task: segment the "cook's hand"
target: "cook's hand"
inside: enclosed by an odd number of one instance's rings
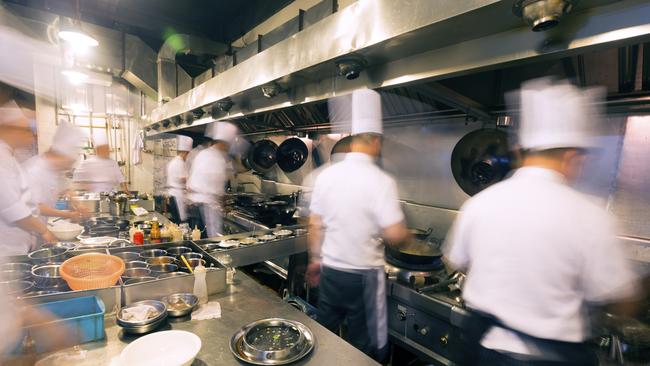
[[[42,235],[41,233],[41,237],[45,243],[55,243],[59,240],[48,230],[46,230]]]
[[[306,272],[305,276],[308,284],[312,287],[318,287],[320,280],[321,268],[321,264],[320,260],[316,261],[311,261],[308,266]]]

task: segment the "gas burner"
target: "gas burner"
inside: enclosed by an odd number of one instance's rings
[[[411,288],[416,289],[437,284],[446,277],[446,273],[444,270],[428,271],[420,271],[402,268],[397,267],[393,265],[388,264],[384,267],[389,278],[393,278],[398,282]]]

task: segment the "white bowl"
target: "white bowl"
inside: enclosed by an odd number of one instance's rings
[[[49,231],[60,241],[70,241],[75,240],[77,236],[81,234],[83,230],[83,227],[79,225],[70,223],[63,223],[49,227]]]
[[[122,366],[187,366],[191,365],[201,348],[201,341],[199,337],[191,332],[176,330],[170,330],[153,333],[142,337],[132,342],[121,352],[120,359]]]

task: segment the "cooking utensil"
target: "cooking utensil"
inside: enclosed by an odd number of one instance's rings
[[[220,248],[220,247],[219,243],[208,243],[210,244],[205,244],[200,246],[204,251],[209,252],[210,252],[216,249]]]
[[[259,242],[259,239],[258,239],[254,237],[248,237],[240,239],[240,244],[245,245],[251,245]]]
[[[136,260],[140,259],[139,253],[127,251],[128,252],[120,252],[112,253],[112,255],[117,257],[121,259],[126,263],[127,262],[138,261]]]
[[[168,254],[168,255],[176,257],[180,256],[182,254],[188,253],[192,251],[192,249],[188,247],[180,246],[176,247],[170,247],[166,249]]]
[[[150,265],[149,268],[151,270],[151,274],[154,276],[158,276],[164,273],[174,272],[178,271],[179,267],[175,264],[158,264],[154,265]]]
[[[186,331],[174,330],[168,330],[154,333],[137,339],[126,346],[120,355],[120,363],[123,365],[135,365],[144,366],[167,365],[188,366],[192,364],[202,346],[201,339],[194,334]],[[159,351],[164,349],[164,353]]]
[[[311,330],[301,323],[292,320],[276,318],[270,318],[256,321],[243,327],[234,334],[230,342],[230,349],[234,356],[244,362],[259,365],[282,365],[294,362],[304,357],[312,351],[315,339]]]
[[[68,223],[58,223],[60,224],[53,225],[49,227],[49,231],[60,241],[68,241],[75,240],[77,236],[81,234],[84,230],[84,227],[76,224]]]
[[[163,302],[155,300],[144,300],[127,305],[117,312],[116,316],[117,320],[116,322],[126,332],[134,334],[143,334],[152,331],[160,326],[167,319],[167,310],[166,306]],[[143,306],[150,306],[155,309],[157,315],[147,319],[139,321],[135,320],[129,320],[124,317],[129,308],[135,308]]]
[[[140,258],[146,259],[151,258],[163,256],[164,256],[168,255],[166,250],[158,249],[148,249],[150,250],[145,250],[140,253]]]
[[[149,277],[152,271],[147,268],[131,268],[129,269],[125,269],[122,275],[123,278],[129,279],[134,278]]]
[[[160,257],[147,258],[145,262],[149,265],[169,264],[173,264],[177,262],[175,257],[167,256],[158,256]]]
[[[261,173],[265,173],[271,170],[271,169],[276,163],[276,153],[278,146],[273,142],[269,140],[259,140],[254,144],[249,153],[249,161],[252,165],[253,169]]]
[[[106,254],[96,253],[86,253],[71,258],[62,263],[60,270],[60,274],[72,290],[85,290],[109,287],[114,285],[125,270],[125,264],[120,258]]]
[[[186,253],[182,255],[188,260],[191,259],[203,259],[203,255],[199,253]]]
[[[91,227],[89,231],[89,235],[92,237],[113,237],[117,238],[119,235],[120,230],[118,226],[107,226],[101,225],[103,226],[97,226]]]
[[[276,154],[277,165],[285,172],[289,173],[297,170],[305,164],[309,154],[308,146],[300,139],[294,137],[283,141],[277,149]]]
[[[137,268],[148,268],[148,264],[146,262],[137,260],[135,261],[125,262],[125,271],[126,269]]]
[[[158,276],[158,279],[172,278],[177,277],[186,276],[190,275],[186,272],[166,272],[168,273],[163,273]]]
[[[503,179],[511,169],[513,157],[509,151],[508,134],[504,131],[492,128],[486,128],[473,131],[461,138],[452,151],[451,162],[451,167],[454,178],[464,192],[471,196],[491,185]]]
[[[85,198],[82,196],[77,196],[72,198],[72,202],[73,206],[79,210],[82,210],[86,212],[93,213],[98,213],[99,211],[100,200],[97,198]]]
[[[60,264],[48,264],[36,266],[32,269],[31,273],[35,284],[37,288],[42,289],[55,288],[65,286],[65,282],[62,278],[60,272]]]
[[[72,242],[57,242],[55,243],[47,243],[42,246],[42,248],[55,248],[53,247],[61,248],[65,248],[70,250],[74,250],[78,245],[78,243]]]
[[[412,240],[412,241],[398,248],[388,245],[386,247],[386,252],[387,256],[394,258],[403,263],[416,264],[429,264],[435,262],[439,262],[442,255],[439,245],[433,242],[418,240]]]
[[[64,248],[58,248],[55,247],[51,248],[40,249],[29,253],[28,257],[33,264],[40,264],[61,262],[65,260],[69,251],[68,249]]]
[[[204,266],[206,265],[206,261],[202,259],[189,259],[185,265],[179,269],[183,271],[189,270],[192,274],[196,266],[200,265]]]
[[[162,298],[162,302],[166,304],[169,317],[182,317],[191,313],[198,304],[198,297],[193,294],[189,293],[176,293]]]
[[[129,220],[121,219],[116,221],[115,225],[119,227],[119,229],[123,231],[128,229],[130,225],[130,224]]]
[[[189,272],[193,274],[193,269],[191,265],[188,261],[184,255],[181,255],[180,257],[182,261],[185,266],[189,271]]]
[[[97,237],[83,238],[80,239],[81,246],[75,249],[84,249],[90,247],[107,247],[113,241],[117,239],[116,237],[102,236]]]

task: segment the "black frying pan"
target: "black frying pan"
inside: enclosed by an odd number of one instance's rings
[[[422,240],[412,240],[412,241],[398,249],[393,246],[386,246],[387,255],[402,262],[412,264],[430,264],[436,262],[442,255],[438,244]]]
[[[275,143],[269,140],[260,140],[255,143],[250,151],[248,161],[251,165],[253,169],[259,172],[264,173],[268,172],[276,163],[276,154],[278,147]]]
[[[276,157],[278,165],[283,171],[289,173],[297,170],[304,165],[308,157],[309,152],[306,144],[301,139],[293,137],[295,138],[290,138],[282,142],[278,148],[276,153]]]

